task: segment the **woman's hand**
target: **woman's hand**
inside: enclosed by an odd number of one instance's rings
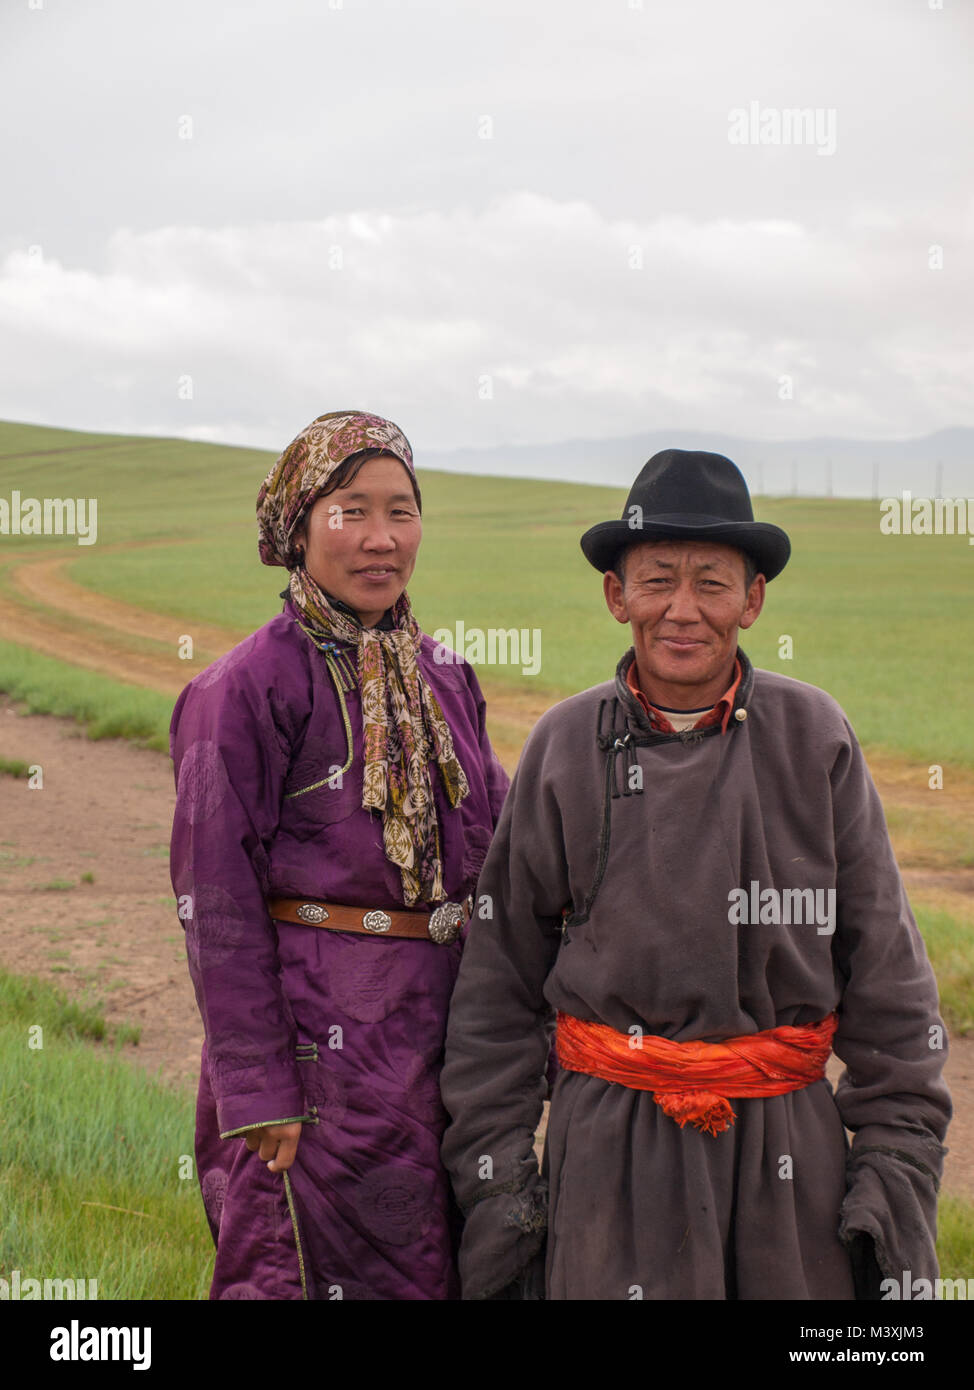
[[[246,1147],[252,1152],[259,1150],[259,1158],[266,1163],[271,1172],[283,1172],[293,1164],[302,1129],[300,1121],[292,1123],[264,1126],[249,1132],[245,1137]]]

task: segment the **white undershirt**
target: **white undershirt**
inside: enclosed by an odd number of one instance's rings
[[[660,712],[668,721],[676,732],[681,732],[694,728],[701,718],[712,712],[715,706],[705,709],[690,711],[671,710],[657,706]]]

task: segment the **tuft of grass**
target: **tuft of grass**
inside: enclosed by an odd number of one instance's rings
[[[7,775],[17,779],[26,779],[29,774],[29,765],[22,761],[0,757],[0,775]]]
[[[974,1204],[948,1194],[941,1194],[938,1205],[938,1229],[937,1250],[941,1268],[941,1276],[945,1278],[971,1278],[974,1274]]]
[[[951,1032],[958,1034],[974,1033],[974,934],[969,926],[947,911],[924,907],[918,903],[913,910],[938,983],[942,1014]]]
[[[87,871],[81,875],[81,882],[91,884],[95,883],[95,874],[91,871]]]
[[[129,1044],[136,1046],[140,1043],[142,1032],[141,1026],[120,1023],[113,1026],[113,1036],[118,1046]]]
[[[73,890],[76,886],[73,880],[59,879],[54,879],[46,883],[39,886],[39,891],[64,891]]]
[[[20,703],[25,713],[44,713],[73,718],[84,727],[89,739],[123,738],[157,751],[168,752],[168,730],[174,701],[162,693],[122,683],[7,641],[0,641],[0,666],[3,690]]]
[[[900,862],[915,867],[938,869],[974,867],[974,843],[968,818],[960,818],[951,806],[939,806],[931,793],[931,806],[898,805],[888,796],[884,803],[884,811],[891,836],[897,845]]]
[[[0,1158],[0,1203],[5,1217],[0,1232],[0,1278],[19,1268],[22,1277],[97,1279],[99,1299],[204,1299],[212,1276],[213,1248],[194,1173],[193,1154],[194,1105],[190,1097],[167,1088],[115,1054],[99,1053],[86,1039],[100,1034],[91,1015],[69,1003],[51,986],[0,973],[0,1103],[8,1131]],[[43,1027],[43,1046],[29,1046],[30,1028]]]
[[[42,1024],[46,1034],[69,1039],[102,1041],[109,1034],[106,1022],[96,1009],[68,999],[60,990],[34,977],[17,975],[0,972],[0,1016],[5,1026],[17,1023],[27,1026],[37,1023]]]

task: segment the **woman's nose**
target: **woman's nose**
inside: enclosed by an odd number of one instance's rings
[[[377,520],[369,525],[363,543],[364,548],[372,550],[388,550],[395,547],[395,542],[389,526],[384,520]]]

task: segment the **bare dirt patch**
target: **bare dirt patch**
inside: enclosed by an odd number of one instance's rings
[[[89,741],[69,719],[17,715],[8,697],[0,696],[0,757],[42,767],[43,788],[31,790],[24,779],[0,775],[0,896],[6,929],[0,936],[0,965],[13,972],[36,975],[62,987],[69,996],[99,1003],[108,1022],[137,1024],[143,1030],[139,1046],[124,1049],[139,1064],[173,1082],[187,1084],[197,1070],[202,1030],[187,970],[182,933],[169,880],[168,848],[175,797],[170,759],[119,740]]]

